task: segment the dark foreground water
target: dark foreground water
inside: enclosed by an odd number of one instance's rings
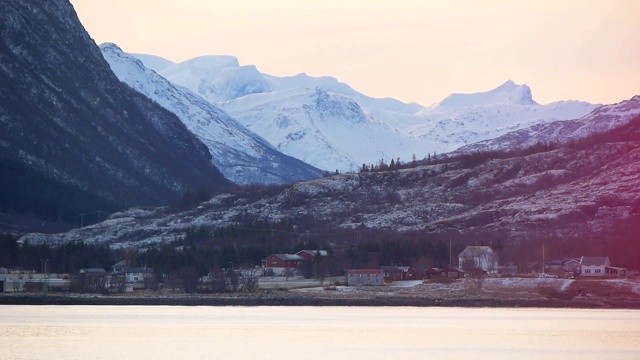
[[[460,359],[640,359],[640,310],[447,308],[379,307],[191,307],[169,306],[0,306],[0,359],[251,359]]]

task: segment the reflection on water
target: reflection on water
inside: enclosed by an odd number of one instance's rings
[[[620,359],[640,359],[640,311],[624,310],[419,308],[397,307],[231,307],[99,306],[0,306],[0,359],[209,359],[237,359],[254,358],[277,359],[388,359],[394,357],[401,359],[452,358],[529,359],[533,358]]]

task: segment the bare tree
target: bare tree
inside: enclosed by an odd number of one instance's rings
[[[172,292],[174,292],[180,289],[181,283],[180,279],[176,273],[175,272],[171,272],[167,277],[163,279],[163,281],[166,287]]]
[[[228,280],[228,290],[231,292],[235,292],[238,290],[239,284],[239,277],[237,272],[229,268],[226,272],[226,277]]]
[[[151,274],[146,274],[143,278],[144,285],[145,289],[149,289],[155,291],[159,290],[159,283],[157,280],[155,275]]]
[[[183,288],[186,293],[192,293],[196,291],[199,278],[197,271],[193,266],[185,267],[181,269],[180,273],[180,277],[182,280],[182,284]]]
[[[124,293],[126,290],[126,277],[124,273],[120,273],[122,274],[111,274],[110,283],[110,289],[112,292],[119,293]]]
[[[240,289],[245,292],[253,292],[257,291],[259,283],[257,273],[253,270],[247,270],[242,272],[242,276],[240,276]]]
[[[211,290],[216,293],[222,293],[226,292],[227,288],[227,278],[223,270],[219,268],[217,268],[210,272],[211,282]]]
[[[486,271],[481,267],[474,257],[470,256],[465,257],[461,263],[461,268],[472,281],[475,286],[479,291],[481,289],[486,279],[487,275]]]
[[[285,278],[285,280],[287,280],[291,277],[292,277],[294,273],[294,269],[292,268],[288,268],[288,267],[284,270],[283,274]]]

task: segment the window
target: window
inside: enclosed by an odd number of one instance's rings
[[[596,269],[595,268],[594,273],[600,274],[598,273],[601,273],[601,269]]]
[[[590,269],[585,269],[584,272],[588,274],[592,272],[591,271]]]

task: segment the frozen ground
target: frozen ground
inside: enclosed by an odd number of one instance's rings
[[[640,294],[640,280],[636,279],[580,280],[548,278],[487,278],[480,285],[471,278],[447,281],[437,280],[426,280],[400,281],[382,286],[363,286],[359,287],[339,286],[320,286],[291,290],[298,293],[313,294],[324,297],[346,297],[355,299],[404,297],[408,298],[459,299],[471,298],[500,299],[542,300],[550,296],[558,296],[565,295],[569,297],[578,296],[578,289],[581,295],[590,297],[609,296],[636,299]]]

